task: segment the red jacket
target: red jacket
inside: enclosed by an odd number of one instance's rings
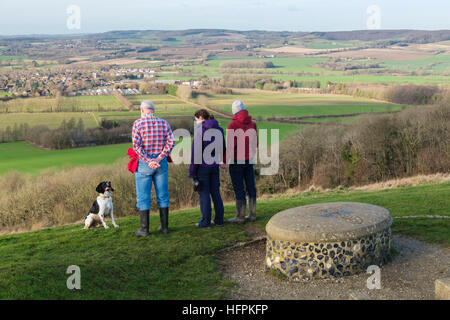
[[[233,121],[229,124],[227,132],[227,159],[242,160],[248,160],[252,158],[256,155],[256,149],[258,145],[257,125],[252,119],[247,110],[242,110],[233,116]],[[242,132],[237,130],[242,129]],[[252,132],[248,130],[254,130]]]
[[[135,173],[137,170],[139,159],[138,155],[133,148],[129,148],[127,154],[131,160],[130,161],[128,164],[128,169],[131,173]]]

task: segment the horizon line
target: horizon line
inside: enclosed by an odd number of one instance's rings
[[[48,36],[52,37],[65,36],[84,36],[102,34],[118,32],[128,32],[163,31],[169,32],[184,31],[209,30],[214,31],[223,31],[246,32],[250,32],[257,31],[261,32],[288,33],[325,33],[348,32],[360,32],[365,31],[369,32],[373,32],[400,31],[424,31],[429,32],[450,31],[450,29],[411,29],[407,28],[391,29],[357,29],[343,30],[303,31],[299,30],[295,31],[291,30],[279,30],[257,29],[251,29],[241,30],[237,29],[215,28],[189,28],[187,29],[122,29],[103,31],[94,32],[76,33],[45,33],[11,34],[10,35],[4,34],[0,34],[0,38],[27,37],[41,37]]]

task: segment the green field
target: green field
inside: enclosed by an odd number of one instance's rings
[[[280,72],[287,73],[306,72],[323,73],[327,70],[315,67],[315,64],[319,62],[325,62],[328,58],[267,58],[263,60],[274,64],[274,68],[261,69],[268,73],[276,74]],[[261,58],[249,57],[231,57],[222,56],[218,57],[212,57],[208,60],[206,65],[201,65],[187,66],[179,67],[183,70],[190,71],[197,75],[205,75],[212,77],[226,73],[226,69],[221,68],[220,66],[223,62],[231,60],[261,60]],[[244,74],[249,72],[244,69],[239,69],[233,68],[233,69],[242,71]],[[162,70],[173,70],[170,67]]]
[[[111,120],[124,120],[137,119],[140,115],[139,111],[135,112],[129,112],[127,108],[120,103],[114,96],[79,96],[75,97],[61,97],[57,105],[57,98],[38,97],[10,100],[6,102],[0,102],[0,129],[4,129],[8,126],[12,127],[16,124],[20,124],[28,122],[31,127],[39,125],[45,125],[52,129],[59,127],[63,119],[68,119],[72,117],[78,118],[82,118],[86,127],[94,127],[98,126],[99,118],[105,118]],[[149,99],[154,101],[156,113],[162,117],[166,116],[193,115],[199,106],[185,103],[169,95],[135,95],[137,96],[126,96],[139,110],[140,101]]]
[[[230,112],[232,102],[237,99],[243,100],[252,116],[257,123],[259,129],[278,129],[280,140],[284,139],[291,133],[304,127],[298,124],[276,123],[265,121],[268,117],[292,117],[326,115],[331,115],[399,110],[404,107],[374,101],[369,99],[338,95],[288,94],[264,91],[257,91],[249,93],[237,93],[230,95],[210,95],[209,104],[226,112]],[[50,167],[60,168],[68,164],[74,166],[88,164],[111,163],[125,154],[123,145],[49,151],[40,149],[24,143],[14,143],[10,144],[0,144],[0,175],[12,168],[23,172],[36,173]],[[12,128],[16,124],[28,123],[32,127],[39,125],[45,125],[52,129],[58,128],[63,120],[67,120],[71,118],[82,119],[86,128],[98,127],[101,117],[110,120],[132,122],[140,117],[140,111],[107,111],[105,112],[62,112],[40,113],[8,113],[0,114],[0,129]],[[194,112],[201,107],[194,104],[189,104],[169,95],[128,96],[132,103],[138,106],[141,100],[150,99],[155,102],[156,114],[162,118],[193,117]],[[80,101],[86,109],[93,108],[91,103],[118,103],[114,97],[89,97],[65,98]],[[308,122],[325,122],[351,123],[359,118],[337,118],[331,117],[324,119],[307,119]],[[22,99],[28,103],[38,105],[44,102],[52,102],[56,99],[40,98]],[[226,129],[231,120],[220,115],[216,114],[217,119],[222,127]],[[268,143],[272,144],[270,132],[268,132]]]
[[[14,99],[4,102],[0,102],[0,113],[8,112],[9,113],[16,113],[25,112],[29,113],[50,112],[76,112],[99,111],[118,111],[129,110],[124,106],[113,96],[78,96],[76,97],[62,97],[58,100],[53,97],[43,97],[21,98]]]
[[[279,75],[273,76],[274,79],[286,81],[286,80],[309,81],[320,81],[322,87],[325,86],[328,81],[335,83],[343,83],[366,84],[373,83],[386,85],[393,84],[424,84],[437,85],[441,84],[445,85],[450,83],[450,76],[438,75],[423,76],[419,75],[415,76],[411,75],[371,75],[362,74],[358,75],[351,75],[329,76],[301,76]]]
[[[269,122],[264,120],[270,117],[291,117],[346,114],[400,110],[405,107],[374,101],[369,99],[338,95],[299,94],[291,93],[280,93],[265,91],[253,91],[249,93],[235,93],[231,95],[209,95],[209,104],[230,114],[232,102],[237,99],[243,100],[252,116],[257,123],[259,129],[278,129],[280,141],[291,133],[304,127],[305,125]],[[126,153],[125,147],[121,145],[50,151],[42,150],[24,143],[0,144],[0,175],[12,168],[26,173],[37,173],[44,169],[51,167],[60,168],[68,164],[73,166],[89,164],[111,163]],[[0,114],[0,129],[11,128],[16,124],[28,123],[32,127],[39,125],[45,125],[52,129],[58,128],[63,120],[67,120],[71,118],[82,119],[86,128],[98,127],[101,117],[110,120],[132,122],[140,117],[140,111],[103,111],[100,112],[6,113]],[[170,119],[185,118],[193,117],[194,112],[201,107],[194,104],[189,104],[169,95],[143,95],[127,97],[137,107],[142,100],[149,99],[155,101],[156,113],[159,117]],[[102,102],[103,106],[107,104],[121,108],[114,96],[89,97],[63,98],[63,101],[77,101],[86,109],[95,109],[93,104]],[[341,118],[330,117],[325,119],[305,119],[309,122],[333,122],[350,124],[360,118],[355,117]],[[41,98],[22,99],[32,105],[38,105],[44,102],[54,103],[55,99]],[[220,115],[216,114],[217,119],[222,127],[226,129],[231,120]],[[268,135],[268,143],[273,144],[269,130]]]
[[[119,144],[103,146],[58,150],[44,150],[24,142],[0,143],[0,175],[12,170],[16,170],[20,172],[36,174],[46,169],[51,168],[61,169],[67,166],[72,166],[106,164],[111,164],[118,159],[126,156],[127,150],[132,144]],[[289,124],[265,122],[258,122],[258,129],[268,129],[268,144],[272,144],[271,133],[270,129],[278,129],[280,139],[286,138],[290,133],[300,129],[302,126],[293,124]],[[230,119],[218,117],[219,123],[225,130],[230,122]],[[109,119],[118,119],[122,120],[126,117],[108,117],[106,113],[99,116],[104,116]],[[136,119],[136,115],[128,119],[131,120]]]
[[[349,74],[344,71],[335,71],[322,68],[315,64],[328,61],[328,57],[299,57],[277,58],[265,58],[264,61],[270,61],[274,64],[275,68],[258,69],[256,73],[255,70],[233,68],[233,72],[239,71],[240,74],[268,75],[277,80],[320,81],[322,88],[329,82],[338,83],[373,83],[382,84],[401,83],[424,84],[448,84],[450,81],[450,55],[446,54],[442,54],[410,61],[384,60],[376,60],[370,61],[380,63],[384,72],[380,74],[371,74],[362,72],[361,74]],[[184,80],[201,77],[205,75],[209,77],[220,77],[229,72],[227,69],[220,68],[221,63],[230,59],[245,60],[260,60],[264,58],[250,57],[212,56],[207,61],[205,65],[182,66],[177,68],[185,71],[189,71],[190,75],[185,75],[179,74],[177,70],[172,67],[163,67],[164,71],[174,73],[162,73],[157,76],[162,79],[175,79]],[[345,46],[345,42],[334,45],[329,42],[319,42],[310,45],[313,47],[323,47],[318,49],[322,49]],[[415,75],[404,75],[388,74],[399,70],[402,71],[414,71],[419,72]],[[420,71],[431,72],[433,75],[421,75]]]
[[[267,91],[253,94],[214,95],[209,98],[209,104],[226,112],[231,112],[231,105],[234,100],[242,100],[245,104],[251,115],[255,118],[282,117],[293,117],[346,114],[376,112],[389,112],[401,110],[404,106],[395,105],[379,102],[364,98],[357,98],[349,96],[318,94],[289,94],[271,93]]]
[[[139,106],[142,101],[145,100],[152,100],[157,108],[159,105],[172,104],[179,104],[179,100],[174,97],[170,95],[165,94],[163,95],[133,95],[127,96],[127,99],[133,103],[135,105]]]
[[[219,250],[252,238],[249,229],[254,228],[262,230],[273,215],[282,210],[306,204],[339,201],[365,202],[386,207],[394,217],[414,214],[420,216],[437,214],[448,216],[450,183],[367,192],[342,190],[323,193],[304,193],[292,196],[279,195],[273,199],[258,201],[257,222],[249,227],[229,224],[222,228],[200,229],[193,225],[200,220],[199,208],[172,212],[170,222],[171,234],[163,235],[158,232],[159,220],[157,215],[152,215],[150,225],[150,237],[137,239],[133,232],[139,227],[138,217],[118,218],[119,228],[106,230],[102,228],[84,231],[79,224],[20,234],[0,236],[1,252],[0,271],[0,299],[200,299],[228,299],[228,288],[236,284],[222,280],[217,260],[220,256]],[[403,234],[430,242],[440,243],[447,247],[450,243],[449,222],[445,219],[394,219],[392,230],[394,234]],[[78,265],[81,271],[81,290],[68,290],[66,286],[68,275],[66,271],[69,265]],[[234,216],[234,204],[225,205],[225,218]]]
[[[0,61],[12,60],[16,60],[25,59],[28,57],[24,56],[18,56],[4,55],[0,55]]]
[[[432,56],[418,59],[410,61],[406,61],[380,60],[385,68],[389,69],[393,69],[405,71],[414,71],[419,73],[422,72],[430,72],[436,74],[442,74],[444,73],[448,75],[450,74],[450,54],[440,54]]]
[[[354,47],[361,44],[361,43],[362,42],[353,40],[354,41],[339,41],[333,40],[333,41],[322,39],[315,39],[313,40],[308,42],[304,41],[304,47],[312,49],[334,49],[339,48]]]
[[[29,113],[34,112],[46,112],[52,110],[56,110],[56,98],[52,97],[35,97],[31,98],[18,98],[7,101],[0,101],[0,113],[9,112],[11,113],[16,112],[25,112]]]
[[[143,100],[152,100],[155,105],[155,112],[160,116],[193,115],[199,107],[193,104],[186,103],[173,96],[167,94],[165,95],[135,95],[127,97],[133,104],[137,108],[139,108],[140,104]]]
[[[74,112],[97,111],[124,111],[129,110],[119,102],[115,96],[77,96],[75,97],[62,97],[58,106],[58,111]]]
[[[272,105],[263,105],[259,106],[248,106],[247,108],[254,117],[261,117],[265,118],[272,117],[298,117],[307,116],[330,115],[376,112],[389,112],[402,109],[402,106],[393,106],[387,105],[383,106],[369,105],[352,105],[348,106],[344,105],[333,106],[335,105],[313,106],[294,106]],[[229,109],[229,107],[221,107],[221,109],[225,110]]]
[[[313,94],[281,93],[266,91],[255,91],[247,94],[235,93],[231,95],[210,95],[209,104],[214,107],[230,113],[232,101],[239,99],[244,101],[254,119],[260,118],[265,119],[273,116],[282,117],[292,117],[322,115],[329,115],[401,110],[403,107],[375,101],[368,99],[348,96],[328,94]],[[27,122],[32,127],[38,125],[45,125],[52,129],[59,127],[63,119],[76,118],[82,118],[86,127],[96,127],[100,118],[119,121],[124,120],[128,121],[137,119],[140,115],[139,111],[129,112],[112,96],[83,96],[81,97],[62,98],[65,108],[71,110],[70,103],[74,103],[82,110],[96,110],[92,112],[49,112],[43,113],[35,112],[15,113],[10,109],[5,113],[0,114],[0,128],[13,127],[15,123],[19,124]],[[137,108],[142,100],[151,99],[155,104],[156,114],[161,117],[192,116],[200,107],[194,104],[189,104],[169,95],[141,95],[127,97]],[[15,110],[46,110],[57,102],[55,98],[29,98],[14,100]],[[99,108],[103,110],[112,110],[98,112]]]
[[[62,112],[54,112],[52,113],[14,113],[0,114],[0,129],[6,129],[8,126],[12,128],[15,124],[19,125],[24,123],[28,123],[30,127],[41,125],[45,125],[51,129],[55,129],[59,127],[64,119],[67,121],[71,118],[75,118],[77,121],[80,117],[84,123],[86,128],[98,127],[98,122],[97,116],[93,113],[82,113],[76,112],[72,113]]]
[[[100,112],[68,112],[28,113],[0,113],[0,129],[6,129],[8,126],[12,128],[15,124],[19,125],[23,123],[28,123],[32,127],[39,125],[44,125],[52,129],[58,128],[63,120],[68,120],[73,117],[77,120],[81,118],[84,123],[86,128],[98,127],[100,118],[104,118],[110,120],[124,120],[128,121],[137,119],[141,116],[139,111],[129,112],[131,111],[102,111]],[[172,104],[173,105],[156,105],[155,109],[157,115],[161,117],[176,116],[189,116],[194,114],[198,107],[194,106],[180,104],[176,105]]]
[[[279,137],[280,141],[284,139],[294,132],[304,127],[304,125],[293,124],[285,123],[279,123],[263,121],[257,121],[257,126],[258,130],[267,130],[267,144],[270,145],[272,144],[271,134],[271,130],[279,130]],[[231,119],[227,118],[217,117],[216,119],[218,120],[220,126],[226,131]],[[261,139],[259,142],[262,143]]]
[[[331,105],[358,105],[362,104],[375,105],[385,105],[388,103],[377,102],[370,99],[334,94],[314,94],[274,92],[270,91],[255,90],[250,93],[243,93],[237,92],[230,95],[220,95],[218,94],[209,96],[209,102],[214,106],[228,105],[231,109],[231,105],[234,100],[242,100],[247,105],[261,105],[265,104],[270,105],[278,104],[283,105]]]
[[[130,143],[122,144],[61,150],[44,150],[24,142],[10,143],[0,144],[0,175],[11,170],[15,170],[26,173],[36,174],[45,169],[52,168],[63,168],[69,166],[73,167],[83,165],[111,164],[121,157],[126,157],[127,149],[132,146]]]

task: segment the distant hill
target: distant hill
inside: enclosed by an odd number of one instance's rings
[[[355,31],[322,32],[313,32],[311,34],[323,39],[332,40],[337,40],[346,41],[350,40],[373,41],[400,38],[407,42],[414,43],[429,43],[450,40],[450,30],[425,31],[421,30],[359,30]]]
[[[171,39],[188,37],[191,38],[234,38],[243,36],[248,39],[257,40],[269,40],[310,37],[314,37],[329,40],[337,40],[346,41],[351,40],[372,41],[394,39],[409,43],[429,43],[450,40],[450,30],[437,30],[433,31],[421,30],[364,30],[344,31],[322,32],[302,32],[274,31],[254,30],[242,31],[222,29],[189,29],[187,30],[135,30],[111,31],[103,33],[72,35],[39,35],[17,36],[0,36],[0,40],[15,41],[30,41],[38,39],[71,39],[76,38],[98,40],[105,40],[147,38]]]

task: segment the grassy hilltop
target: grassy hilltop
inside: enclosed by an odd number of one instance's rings
[[[251,238],[247,226],[227,225],[223,228],[199,229],[193,226],[200,218],[199,208],[173,212],[170,217],[170,226],[173,232],[166,236],[156,232],[160,217],[151,215],[151,235],[146,238],[136,238],[132,232],[138,227],[138,217],[130,217],[119,219],[120,228],[105,230],[101,228],[86,231],[78,224],[20,234],[0,236],[0,288],[0,299],[223,299],[227,297],[227,288],[235,284],[222,280],[216,262],[219,250]],[[386,207],[394,217],[413,215],[448,215],[450,183],[443,183],[369,192],[341,190],[322,193],[312,192],[293,195],[277,196],[271,199],[260,201],[258,205],[258,220],[254,226],[262,230],[272,215],[287,208],[314,203],[337,201],[354,201],[370,203]],[[392,231],[427,241],[450,245],[449,223],[447,219],[394,219]],[[66,268],[71,265],[78,265],[81,269],[81,290],[70,291],[66,287]],[[234,215],[234,205],[228,204],[225,208],[226,219]]]

